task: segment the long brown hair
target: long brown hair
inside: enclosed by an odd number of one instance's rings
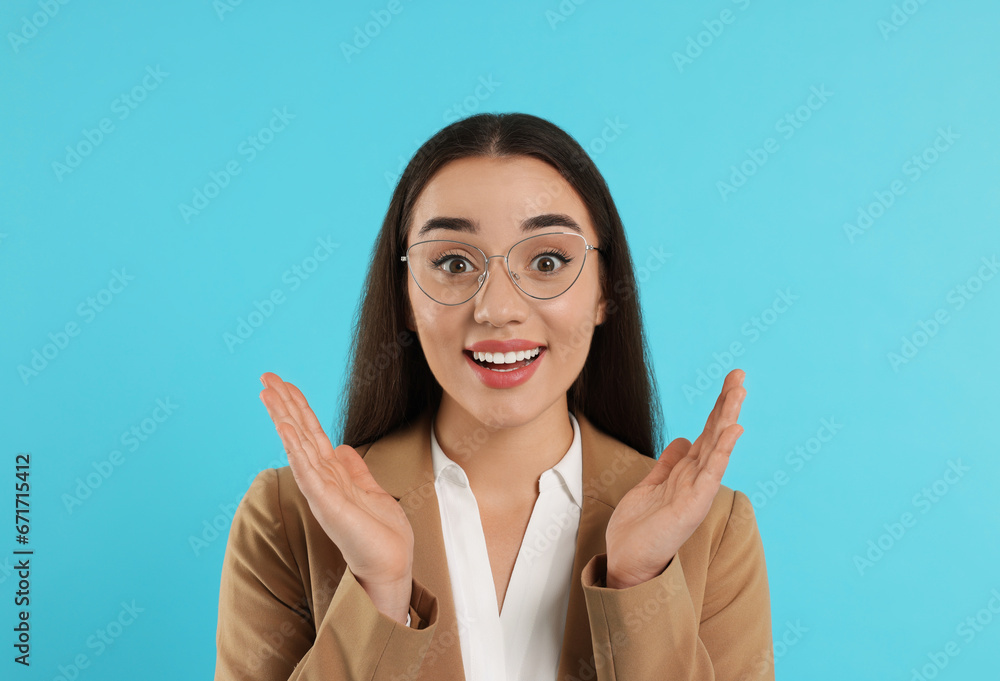
[[[589,353],[583,369],[567,393],[568,407],[575,414],[584,414],[596,427],[648,457],[656,458],[662,449],[660,405],[643,327],[632,260],[621,220],[605,180],[585,151],[569,134],[545,119],[523,113],[482,113],[458,121],[440,130],[417,150],[397,183],[372,252],[363,295],[355,315],[345,388],[341,394],[340,441],[355,447],[369,443],[412,421],[427,408],[438,409],[442,390],[429,368],[417,336],[405,326],[409,307],[406,264],[399,258],[405,251],[412,210],[419,194],[438,170],[451,161],[468,157],[530,156],[550,164],[574,188],[586,206],[600,245],[600,282],[607,305],[604,324],[594,327]],[[583,343],[592,329],[581,330]]]

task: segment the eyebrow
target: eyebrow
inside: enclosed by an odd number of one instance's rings
[[[419,229],[416,236],[420,237],[434,230],[446,230],[479,234],[478,223],[467,218],[453,217],[435,217],[426,221]],[[549,227],[556,226],[566,227],[581,234],[583,233],[579,224],[569,216],[564,214],[548,213],[527,218],[521,222],[521,232],[535,231]]]

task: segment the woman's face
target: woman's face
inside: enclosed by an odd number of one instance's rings
[[[409,329],[416,332],[430,368],[443,390],[442,402],[452,400],[483,423],[511,426],[527,423],[549,408],[566,408],[566,394],[586,363],[594,327],[604,321],[605,304],[599,284],[599,257],[596,251],[588,251],[582,272],[570,288],[560,296],[542,301],[527,295],[514,284],[501,258],[490,258],[488,279],[473,299],[458,305],[442,305],[428,297],[408,274]],[[550,165],[531,157],[467,158],[454,161],[441,168],[417,197],[406,245],[437,239],[461,241],[478,247],[488,256],[504,254],[517,242],[535,234],[573,230],[564,220],[551,222],[543,229],[521,230],[524,219],[551,214],[567,216],[577,225],[589,244],[601,247],[585,206],[571,185]],[[485,341],[513,341],[527,341],[526,346],[543,348],[527,371],[504,374],[475,366],[471,349]],[[430,220],[439,218],[462,218],[477,228],[475,232],[438,227],[418,237],[418,230]],[[517,385],[510,385],[510,378],[523,377]]]

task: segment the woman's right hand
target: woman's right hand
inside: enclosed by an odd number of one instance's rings
[[[414,539],[411,525],[398,501],[380,487],[355,449],[345,443],[334,448],[302,394],[296,386],[267,371],[260,378],[266,388],[259,393],[285,448],[293,475],[313,514],[323,529],[340,550],[349,568],[380,611],[401,622],[405,622],[410,598]]]

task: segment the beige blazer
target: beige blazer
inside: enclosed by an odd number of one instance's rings
[[[232,522],[222,570],[218,619],[216,681],[271,680],[459,681],[465,677],[433,475],[430,442],[431,411],[427,410],[415,421],[358,450],[378,483],[402,504],[412,526],[415,542],[409,628],[379,612],[347,567],[340,552],[314,518],[288,466],[260,472],[239,505]],[[774,669],[769,592],[764,553],[752,506],[746,495],[722,484],[705,520],[682,546],[660,576],[622,591],[603,587],[606,564],[605,530],[616,504],[656,463],[594,427],[584,416],[577,414],[581,436],[584,490],[565,631],[558,669],[558,681],[774,681]]]

